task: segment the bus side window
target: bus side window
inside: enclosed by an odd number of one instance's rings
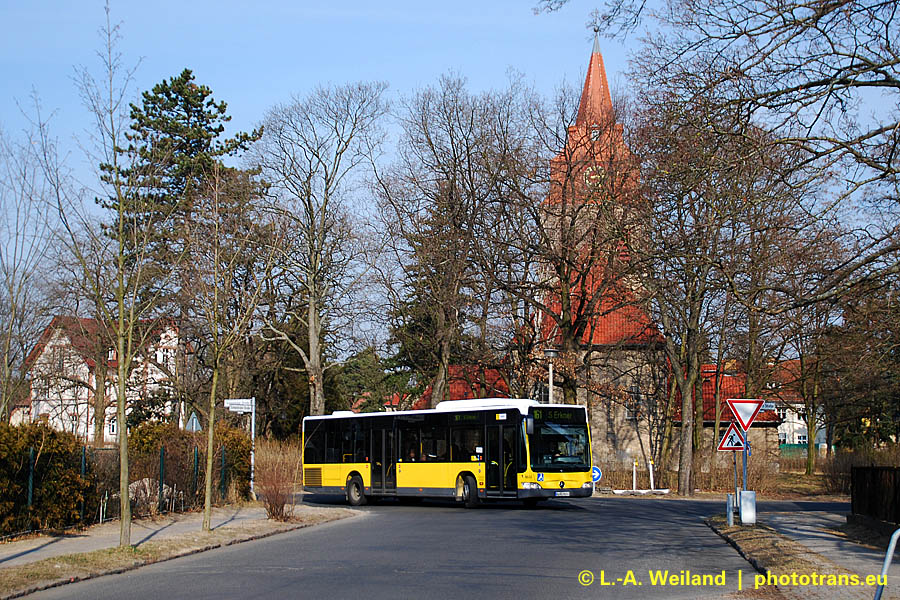
[[[447,431],[446,427],[426,427],[421,428],[421,440],[423,460],[430,462],[446,462],[448,459],[447,436]]]
[[[415,462],[421,460],[421,449],[420,445],[418,424],[409,424],[400,429],[400,443],[399,448],[401,449],[400,460],[404,462]]]
[[[325,450],[325,463],[336,463],[340,462],[341,440],[340,429],[337,422],[333,420],[327,420],[324,424],[326,445]]]
[[[348,422],[344,422],[341,433],[342,440],[341,453],[341,462],[348,463],[353,461],[354,442],[353,435],[354,437],[353,425],[355,424]]]
[[[483,427],[456,427],[451,430],[451,443],[454,451],[458,450],[451,459],[453,462],[470,462],[478,456],[477,448],[484,446],[483,433]]]
[[[356,424],[354,452],[354,462],[360,463],[367,461],[366,451],[369,432],[362,429],[359,424]]]
[[[305,440],[304,459],[304,464],[315,464],[322,463],[324,459],[325,435],[325,430],[321,421],[307,421],[307,428]]]

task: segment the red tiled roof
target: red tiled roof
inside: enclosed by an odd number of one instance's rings
[[[719,388],[721,393],[720,416],[720,421],[726,424],[735,420],[733,415],[726,402],[728,399],[745,398],[746,380],[746,374],[738,372],[725,372],[719,374]],[[710,425],[715,423],[715,376],[716,368],[715,364],[703,364],[701,368],[703,404],[703,419],[705,424]],[[777,426],[781,421],[774,411],[761,411],[755,419],[754,424],[758,423],[765,426]],[[681,392],[676,388],[676,401],[674,421],[681,423]]]
[[[25,364],[26,370],[30,369],[33,364],[42,353],[56,331],[62,331],[69,340],[71,345],[85,361],[88,366],[92,368],[96,365],[96,357],[101,331],[99,322],[95,319],[58,315],[53,317],[50,324],[46,327],[38,341],[26,359]],[[107,362],[111,368],[117,364],[114,359]]]
[[[450,365],[448,377],[449,390],[448,395],[448,400],[456,400],[497,397],[509,397],[509,389],[506,381],[499,370],[476,365]],[[421,397],[412,405],[414,410],[423,409],[430,404],[433,386],[429,385]]]
[[[107,347],[111,346],[111,341],[102,341],[101,336],[111,337],[111,326],[105,333],[103,324],[96,319],[57,315],[45,329],[35,346],[26,358],[25,365],[26,372],[42,353],[56,331],[62,331],[68,339],[71,345],[90,368],[96,367],[96,358],[100,347]],[[156,326],[155,334],[162,334],[162,329],[157,321],[141,321],[145,327]],[[114,358],[106,360],[108,368],[115,368],[118,361]],[[156,336],[146,338],[149,344]]]
[[[581,344],[586,345],[602,345],[631,344],[648,345],[662,342],[663,338],[645,311],[630,300],[631,293],[621,293],[627,299],[623,301],[606,291],[582,336]],[[545,315],[542,326],[542,335],[549,345],[560,345],[558,328],[555,320]],[[550,310],[558,316],[561,311],[561,305],[557,298],[549,303]],[[575,320],[576,314],[571,319]]]
[[[775,389],[771,391],[777,399],[782,402],[792,404],[803,404],[803,399],[800,393],[801,367],[800,360],[794,359],[777,363],[774,368],[771,379],[775,385]]]

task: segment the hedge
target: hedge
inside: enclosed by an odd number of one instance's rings
[[[59,528],[76,523],[80,520],[82,502],[89,501],[90,471],[82,479],[81,472],[82,444],[74,435],[54,430],[41,423],[14,426],[0,423],[0,533],[4,534],[19,531]],[[34,449],[32,504],[28,507],[28,489],[30,448]]]
[[[119,460],[117,448],[96,450],[88,448],[85,455],[85,477],[81,476],[83,441],[71,434],[54,430],[41,423],[13,426],[0,423],[0,536],[42,529],[58,529],[79,524],[96,522],[102,502],[108,519],[118,517]],[[176,508],[190,509],[202,505],[206,447],[206,435],[183,431],[173,424],[148,422],[135,427],[129,435],[129,473],[131,482],[149,479],[155,487],[160,478],[160,449],[164,448],[164,485],[173,492]],[[249,494],[250,458],[250,441],[246,431],[220,423],[216,428],[216,454],[214,458],[214,499],[218,500],[221,477],[221,447],[226,451],[226,484],[233,497],[246,498]],[[32,505],[28,506],[29,448],[34,448],[34,467]],[[134,514],[157,510],[158,506],[137,506],[133,504]],[[194,447],[197,447],[197,471],[195,480]]]

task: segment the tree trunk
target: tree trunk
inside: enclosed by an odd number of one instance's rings
[[[107,404],[105,389],[107,374],[107,364],[108,356],[101,352],[96,357],[95,379],[93,407],[94,421],[94,428],[93,444],[95,448],[102,448],[104,444],[105,411]]]
[[[808,411],[806,420],[807,428],[807,449],[806,472],[807,475],[811,475],[814,473],[816,464],[816,456],[815,437],[817,433],[815,415]]]
[[[309,378],[310,410],[311,415],[325,415],[323,380],[323,372],[321,356],[320,339],[321,328],[318,311],[317,303],[311,299],[308,308],[308,348],[309,348],[307,369]]]
[[[216,401],[216,394],[219,372],[218,360],[217,359],[213,367],[212,381],[209,400],[207,427],[207,447],[204,502],[204,509],[202,527],[203,531],[209,532],[211,528],[211,511],[213,480],[214,454],[215,413]]]
[[[123,319],[120,318],[117,336],[117,347],[118,351],[117,362],[117,405],[116,420],[119,450],[120,470],[119,492],[120,496],[120,547],[130,546],[131,524],[131,508],[130,503],[128,441],[126,415],[126,393],[127,371],[125,361],[125,344],[123,328]]]
[[[807,433],[807,454],[806,475],[812,475],[815,470],[817,454],[816,453],[815,440],[817,433],[817,420],[819,387],[820,361],[816,358],[812,376],[813,378],[812,384],[811,399],[806,403],[807,411],[806,417]]]
[[[433,408],[446,398],[448,389],[448,375],[449,361],[441,350],[441,357],[438,364],[438,370],[436,375],[432,382],[432,392],[428,406],[425,408]]]
[[[702,385],[702,376],[693,384],[694,392],[694,423],[692,441],[694,450],[700,449],[702,445],[702,436],[704,423],[704,419]]]
[[[670,456],[672,444],[673,432],[674,410],[675,393],[677,385],[673,377],[667,391],[667,398],[665,406],[665,410],[663,431],[659,456],[659,464],[661,469],[670,469]]]
[[[678,490],[679,495],[687,496],[693,494],[692,481],[693,451],[693,404],[691,396],[691,384],[680,386],[682,397],[682,419],[680,443]]]

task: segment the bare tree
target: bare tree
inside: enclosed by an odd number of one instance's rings
[[[490,204],[496,202],[503,175],[504,156],[497,152],[506,140],[501,138],[511,119],[510,93],[471,95],[460,78],[444,76],[437,86],[426,88],[407,101],[399,120],[403,129],[396,163],[377,177],[383,223],[390,240],[390,259],[401,265],[402,272],[387,293],[391,299],[392,337],[400,362],[417,373],[420,383],[430,383],[432,405],[447,398],[451,357],[459,358],[466,345],[464,363],[495,365],[497,361],[492,356],[491,324],[495,315],[494,256],[484,242],[484,230]]]
[[[360,307],[358,292],[365,281],[369,237],[365,228],[364,211],[352,201],[353,192],[359,188],[361,171],[375,158],[380,142],[379,122],[387,109],[382,96],[387,85],[380,83],[360,83],[333,88],[320,88],[305,99],[296,98],[289,103],[271,108],[264,121],[264,136],[254,151],[254,159],[276,200],[287,236],[277,258],[274,287],[279,301],[270,307],[266,323],[270,338],[284,341],[301,357],[308,379],[311,414],[324,414],[324,376],[329,364],[326,358],[325,343],[328,335],[345,338],[353,326],[353,316]]]
[[[188,281],[192,282],[191,295],[198,319],[202,324],[203,334],[208,342],[208,357],[212,378],[210,387],[207,417],[207,450],[204,504],[203,531],[210,531],[214,463],[215,415],[220,373],[237,343],[247,334],[257,313],[257,307],[269,277],[279,240],[274,228],[258,210],[259,186],[248,173],[228,170],[216,164],[208,176],[208,192],[195,199],[198,215],[191,223],[189,235],[192,261],[184,266]]]
[[[627,35],[646,17],[659,25],[658,33],[649,37],[645,48],[658,68],[646,75],[649,86],[669,87],[683,97],[700,88],[773,132],[769,144],[802,150],[792,168],[815,168],[840,180],[839,195],[830,201],[850,204],[860,212],[855,221],[865,224],[853,232],[859,252],[822,275],[816,287],[797,298],[792,287],[774,288],[780,300],[769,312],[836,297],[852,288],[900,271],[897,211],[900,137],[900,113],[896,109],[900,92],[900,35],[894,3],[881,1],[807,3],[797,0],[775,3],[762,0],[697,2],[693,0],[610,0],[593,16],[597,26],[613,35]],[[555,10],[566,1],[543,0],[539,10]],[[673,80],[685,83],[672,87]],[[695,67],[703,63],[709,70]]]
[[[103,66],[102,79],[96,79],[87,68],[80,71],[77,82],[84,102],[94,119],[93,141],[96,153],[92,157],[100,164],[107,206],[111,213],[111,223],[101,232],[89,226],[95,220],[79,202],[80,198],[72,192],[53,140],[44,123],[40,128],[40,154],[43,173],[53,193],[63,232],[62,240],[81,268],[81,273],[92,290],[91,297],[104,299],[107,280],[94,277],[95,269],[86,252],[81,236],[85,234],[96,238],[107,234],[113,241],[110,262],[113,266],[111,303],[96,302],[104,320],[113,331],[116,375],[116,413],[120,466],[119,494],[121,499],[120,546],[131,545],[131,509],[129,500],[129,475],[128,442],[126,422],[128,381],[136,359],[149,345],[150,338],[158,332],[158,310],[166,278],[151,277],[147,270],[149,245],[155,234],[156,220],[141,218],[141,208],[147,200],[140,192],[139,179],[151,175],[152,165],[135,170],[129,162],[130,156],[125,149],[126,100],[133,71],[124,70],[116,45],[119,37],[118,26],[111,23],[110,9],[107,4],[105,25],[100,29],[104,47],[98,54]],[[91,248],[104,247],[101,243],[91,243]]]
[[[495,211],[496,218],[485,234],[512,269],[499,269],[496,284],[518,301],[516,315],[533,316],[532,326],[540,348],[555,347],[561,354],[556,361],[565,403],[592,402],[592,398],[579,398],[578,389],[587,390],[589,396],[610,399],[630,386],[615,381],[621,373],[601,373],[595,367],[601,363],[611,366],[607,353],[613,346],[646,342],[650,324],[636,307],[634,281],[629,275],[631,264],[624,245],[636,232],[638,200],[637,167],[623,139],[622,114],[606,93],[592,110],[592,90],[585,88],[580,101],[572,90],[561,90],[551,106],[532,97],[521,102],[522,118],[512,127],[523,132],[521,137],[506,135],[505,177]],[[611,332],[603,329],[611,317],[623,316],[629,311],[626,330]],[[516,331],[528,331],[528,325],[521,321]],[[539,357],[532,355],[528,358],[534,365]]]
[[[40,164],[32,145],[34,138],[16,142],[0,130],[0,322],[2,326],[0,333],[0,420],[8,421],[13,402],[27,389],[23,368],[27,354],[40,333],[40,323],[46,316],[46,282],[47,270],[43,268],[53,234],[53,224],[46,210],[51,201],[51,192],[41,172]]]

